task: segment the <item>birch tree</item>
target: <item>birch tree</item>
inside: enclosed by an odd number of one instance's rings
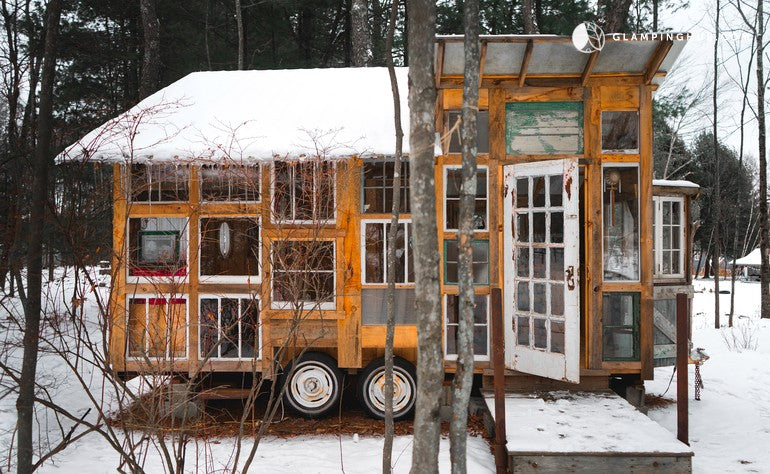
[[[435,136],[434,111],[436,92],[434,77],[435,3],[430,0],[411,0],[408,5],[408,20],[409,93],[408,100],[410,111],[410,199],[414,240],[414,254],[418,343],[416,408],[414,424],[414,439],[411,472],[415,474],[428,474],[438,472],[437,462],[440,433],[439,402],[444,375],[443,366],[441,309],[439,279],[439,265],[433,149]]]
[[[458,251],[459,316],[457,350],[457,367],[453,382],[452,413],[450,428],[450,454],[453,473],[463,474],[467,471],[466,454],[468,405],[473,381],[473,363],[474,293],[472,263],[472,250],[477,174],[477,126],[480,62],[479,34],[480,30],[479,13],[479,5],[477,0],[466,0],[464,4],[464,70],[461,137],[462,141],[462,181],[460,195]]]

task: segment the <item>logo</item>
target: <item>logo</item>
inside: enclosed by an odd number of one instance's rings
[[[605,43],[605,35],[602,29],[597,25],[594,22],[586,21],[575,27],[572,34],[572,40],[573,44],[578,51],[585,53],[591,53],[595,51],[600,51],[603,47]]]

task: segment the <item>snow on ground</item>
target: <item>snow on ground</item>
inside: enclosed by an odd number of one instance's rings
[[[700,369],[705,387],[702,391],[701,401],[694,401],[694,366],[689,366],[689,431],[690,443],[695,455],[693,459],[693,471],[699,473],[745,472],[770,472],[770,320],[759,320],[760,284],[756,282],[740,282],[736,283],[734,330],[727,328],[730,294],[720,294],[721,329],[714,329],[714,304],[713,281],[696,280],[694,287],[696,292],[693,304],[693,342],[696,347],[703,347],[711,358]],[[676,435],[676,404],[649,411],[649,416]],[[656,368],[655,380],[646,382],[647,393],[659,395],[665,391],[671,379],[673,368]],[[733,347],[733,333],[737,341],[753,340],[756,348],[747,350],[727,347],[726,338]],[[665,397],[676,399],[676,374]],[[729,279],[720,282],[720,290],[730,289]]]

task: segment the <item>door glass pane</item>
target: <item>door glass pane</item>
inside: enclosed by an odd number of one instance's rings
[[[547,319],[536,318],[533,320],[534,324],[534,348],[545,349],[547,348],[547,334],[546,325]]]
[[[544,243],[546,235],[546,213],[542,212],[535,212],[532,214],[533,224],[533,242],[538,243]]]
[[[564,354],[564,344],[565,338],[564,327],[564,322],[558,321],[551,321],[551,352],[556,353]]]
[[[551,223],[550,234],[551,239],[551,243],[564,243],[564,231],[563,212],[550,212]]]
[[[533,256],[533,278],[546,278],[546,259],[547,249],[543,248],[532,248]]]
[[[529,298],[529,282],[518,282],[517,287],[517,293],[516,302],[517,310],[525,312],[529,311],[530,307]]]
[[[550,263],[550,279],[556,281],[563,281],[564,277],[564,248],[551,248],[550,251],[551,260]]]
[[[516,191],[517,195],[516,200],[516,208],[529,208],[528,189],[528,185],[529,181],[528,178],[520,178],[516,180]]]
[[[517,247],[517,276],[524,277],[529,277],[529,255],[530,251],[529,247]]]
[[[559,175],[554,176],[550,176],[549,181],[549,186],[550,206],[555,207],[562,206],[562,191],[563,177]]]
[[[530,332],[529,323],[529,318],[520,316],[517,319],[517,344],[524,346],[529,346],[529,336]]]
[[[517,213],[516,232],[516,237],[518,242],[524,243],[529,242],[529,219],[527,213]]]
[[[533,308],[534,312],[541,314],[547,314],[546,303],[546,283],[534,283],[533,289],[533,293],[534,303]]]
[[[533,207],[544,207],[545,205],[546,192],[545,187],[545,178],[541,176],[542,177],[533,177]]]
[[[556,316],[560,316],[564,314],[564,284],[550,284],[551,294],[551,315]]]

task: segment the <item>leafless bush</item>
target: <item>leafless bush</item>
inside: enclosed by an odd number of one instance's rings
[[[746,351],[756,351],[758,347],[758,328],[753,319],[742,317],[736,326],[729,328],[720,328],[720,334],[728,349],[732,352],[740,353]]]

